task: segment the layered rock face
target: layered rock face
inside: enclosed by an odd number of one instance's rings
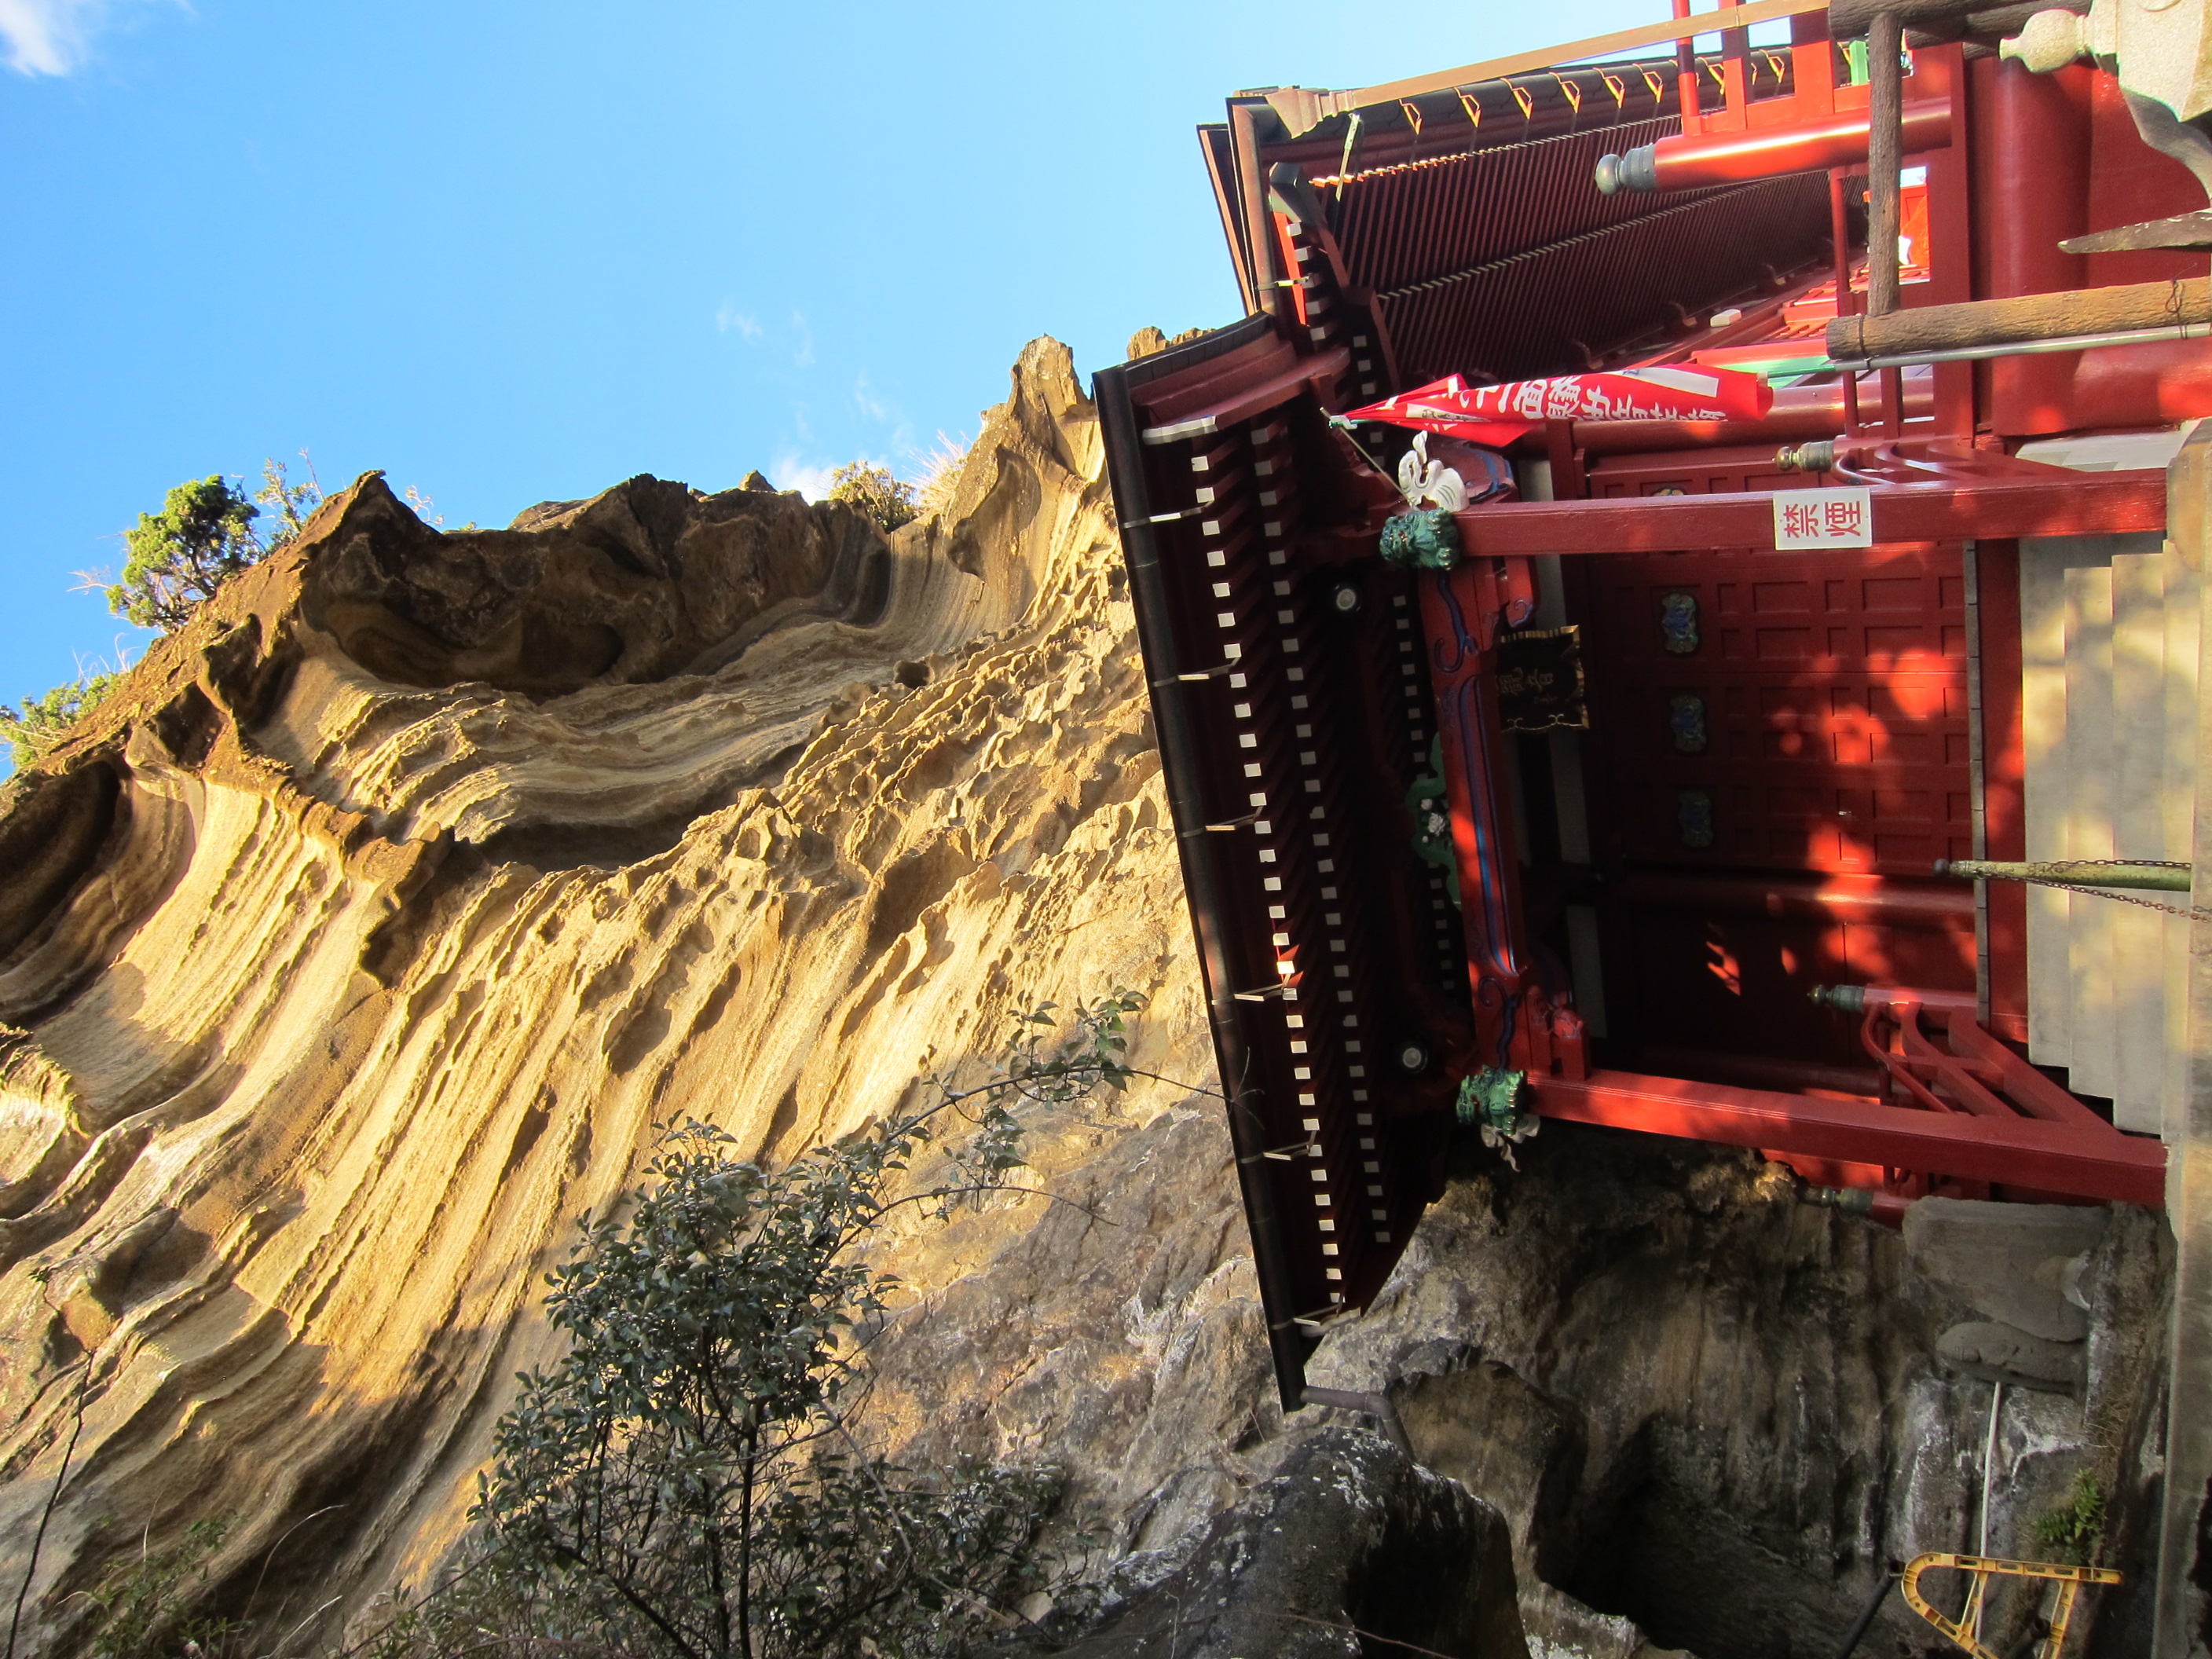
[[[650,477],[525,514],[510,531],[436,534],[370,477],[156,648],[51,763],[0,793],[0,1587],[12,1601],[43,1524],[18,1653],[70,1652],[102,1573],[205,1516],[234,1518],[210,1591],[226,1610],[287,1625],[330,1600],[326,1631],[388,1585],[420,1582],[459,1532],[514,1374],[551,1354],[537,1298],[581,1215],[633,1185],[655,1123],[696,1115],[779,1161],[910,1100],[920,1076],[980,1065],[1024,1010],[1130,987],[1151,997],[1131,1059],[1162,1081],[1030,1120],[1029,1182],[1051,1198],[1000,1197],[940,1226],[908,1210],[875,1247],[909,1295],[873,1346],[866,1431],[893,1452],[1055,1461],[1072,1474],[1076,1521],[1103,1534],[1116,1599],[1086,1653],[1353,1652],[1352,1624],[1437,1652],[1511,1656],[1514,1583],[1534,1659],[1626,1659],[1654,1636],[1721,1658],[1827,1651],[1884,1555],[1973,1541],[1990,1385],[1942,1375],[1934,1344],[1977,1310],[1916,1272],[1897,1234],[1802,1203],[1789,1176],[1751,1157],[1550,1127],[1512,1171],[1474,1153],[1372,1311],[1334,1330],[1312,1368],[1316,1384],[1390,1394],[1425,1474],[1335,1412],[1279,1411],[1194,964],[1094,416],[1057,344],[1028,349],[939,514],[886,538],[846,510],[755,488],[708,496]],[[2000,1421],[1997,1547],[2033,1553],[2027,1527],[2081,1467],[2106,1482],[2124,1554],[2156,1474],[2158,1236],[2142,1216],[2114,1219],[2089,1273],[2085,1399],[2014,1393]],[[1893,1603],[1870,1655],[1917,1639]]]
[[[1374,1435],[1336,1428],[1302,1437],[1276,1474],[1217,1518],[1185,1564],[1170,1577],[1126,1600],[1080,1640],[1060,1650],[1072,1659],[1237,1659],[1256,1652],[1278,1659],[1356,1659],[1374,1649],[1504,1659],[1527,1659],[1506,1528],[1495,1510]]]
[[[1887,1563],[1940,1551],[2050,1559],[2035,1528],[2087,1474],[2110,1499],[2100,1555],[2131,1580],[2083,1601],[2069,1652],[2119,1656],[2148,1650],[2172,1246],[2158,1218],[2126,1206],[2069,1210],[1924,1200],[1943,1219],[1948,1251],[1928,1249],[1936,1228],[1896,1231],[1808,1203],[1790,1173],[1753,1155],[1550,1122],[1520,1153],[1521,1170],[1473,1163],[1425,1217],[1395,1277],[1364,1316],[1333,1330],[1308,1370],[1316,1386],[1390,1393],[1415,1455],[1496,1504],[1511,1525],[1523,1613],[1538,1659],[1619,1659],[1685,1648],[1709,1659],[1826,1658],[1869,1601]],[[2072,1316],[2076,1393],[2012,1385],[1996,1398],[1990,1381],[1945,1360],[1945,1335],[1993,1312],[2048,1307]],[[2079,1257],[2078,1305],[2033,1283],[2040,1249],[2012,1265],[1990,1257],[2040,1219]],[[1870,1659],[1936,1651],[1940,1638],[1892,1591],[1858,1651]],[[2014,1587],[1996,1591],[1985,1634],[1994,1652],[2025,1651],[2037,1596]],[[1937,1605],[1956,1609],[1965,1583],[1930,1577]],[[1968,1259],[1968,1222],[1984,1233],[1978,1261]]]
[[[105,1565],[205,1516],[234,1516],[217,1592],[303,1608],[421,1574],[459,1527],[513,1374],[547,1354],[537,1298],[578,1217],[632,1184],[654,1121],[696,1114],[775,1159],[891,1109],[924,1074],[996,1049],[1021,1010],[1128,986],[1152,996],[1133,1059],[1146,1070],[1210,1087],[1212,1068],[1094,423],[1062,347],[1038,342],[969,455],[949,511],[887,539],[846,509],[754,489],[708,496],[649,477],[524,515],[520,530],[437,535],[370,477],[325,507],[298,544],[229,585],[46,768],[9,786],[0,824],[0,1581],[14,1589],[69,1449],[27,1612],[30,1652],[59,1644]],[[1091,1210],[1009,1199],[951,1229],[885,1241],[890,1262],[917,1288],[914,1342],[933,1374],[883,1391],[887,1434],[922,1393],[1035,1404],[1005,1438],[1105,1471],[1098,1494],[1116,1512],[1170,1485],[1202,1424],[1236,1437],[1264,1407],[1268,1376],[1224,1133],[1206,1100],[1148,1083],[1112,1105],[1035,1127],[1039,1182],[1066,1182]],[[1045,1279],[1000,1352],[925,1356],[932,1295],[1012,1243]]]

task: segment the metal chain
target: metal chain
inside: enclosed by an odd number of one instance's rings
[[[2028,884],[2041,885],[2059,890],[2085,893],[2197,921],[2212,922],[2212,912],[2198,907],[2177,907],[2107,889],[2032,876],[2026,878]],[[2171,868],[2189,868],[2188,864],[2166,861],[2136,860],[2073,860],[2077,863],[2099,865],[2128,863]]]

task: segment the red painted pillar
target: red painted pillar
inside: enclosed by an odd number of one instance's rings
[[[1526,1070],[1532,1058],[1522,1026],[1522,1003],[1528,989],[1516,849],[1506,802],[1505,736],[1500,721],[1493,665],[1498,620],[1505,596],[1493,574],[1496,560],[1470,560],[1448,574],[1424,574],[1419,586],[1460,879],[1462,921],[1477,1036],[1479,1065]]]
[[[1926,168],[1929,273],[1923,303],[1941,305],[1968,301],[1974,299],[1972,167],[1974,151],[1971,106],[1973,100],[1962,47],[1948,45],[1924,48],[1915,54],[1915,70],[1910,83],[1917,98],[1945,98],[1950,109],[1950,143],[1940,149],[1905,158]],[[1937,431],[1971,441],[1975,426],[1974,369],[1970,363],[1936,364],[1934,372]]]
[[[2016,63],[1985,58],[1972,64],[1976,221],[1982,235],[1980,298],[2004,298],[2073,289],[2085,285],[2086,261],[2060,251],[2057,243],[2087,229],[2090,161],[2090,95],[2094,70],[2081,64],[2049,75],[2033,74]],[[2069,404],[2080,354],[2057,352],[1994,359],[1988,365],[1984,419],[2002,436],[2027,436],[2068,430],[2074,424]]]
[[[1984,836],[1988,858],[2002,860],[2025,860],[2024,738],[2018,543],[2012,540],[1981,540],[1975,544],[1982,686]],[[2014,882],[1987,883],[1990,1030],[2002,1037],[2027,1041],[2026,884]]]

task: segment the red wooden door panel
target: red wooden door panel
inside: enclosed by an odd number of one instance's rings
[[[1866,549],[1609,556],[1592,561],[1588,660],[1593,714],[1589,738],[1611,788],[1613,852],[1638,862],[1925,877],[1934,858],[1971,856],[1964,589],[1957,545],[1909,544]]]

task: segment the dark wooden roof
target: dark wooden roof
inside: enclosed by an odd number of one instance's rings
[[[1267,216],[1247,211],[1246,194],[1294,186],[1333,283],[1371,323],[1384,390],[1401,390],[1455,372],[1504,380],[1578,370],[1650,348],[1678,328],[1681,318],[1771,294],[1826,257],[1830,228],[1826,178],[1816,173],[1674,194],[1599,194],[1591,183],[1599,156],[1645,145],[1679,130],[1674,58],[1583,67],[1467,88],[1352,116],[1339,115],[1293,138],[1258,94],[1231,100],[1231,123],[1200,130],[1208,166],[1248,301],[1257,306],[1279,258],[1250,241]],[[1787,93],[1792,82],[1787,53],[1752,52],[1748,62],[1753,96]],[[1698,75],[1717,107],[1717,60],[1698,59]],[[1239,154],[1238,131],[1252,134],[1253,153]]]
[[[1100,374],[1097,382],[1163,751],[1279,1376],[1295,1404],[1304,1354],[1328,1318],[1364,1305],[1380,1287],[1442,1179],[1453,1116],[1442,1066],[1406,1066],[1404,1049],[1468,1026],[1464,947],[1442,876],[1416,855],[1406,797],[1435,734],[1412,578],[1372,562],[1369,509],[1324,416],[1356,389],[1367,340],[1345,324],[1294,330],[1261,316],[1157,356]]]

